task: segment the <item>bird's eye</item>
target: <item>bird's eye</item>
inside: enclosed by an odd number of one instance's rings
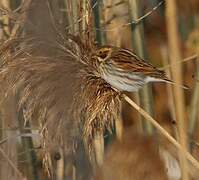
[[[99,51],[98,56],[103,59],[105,59],[108,55],[108,51]]]

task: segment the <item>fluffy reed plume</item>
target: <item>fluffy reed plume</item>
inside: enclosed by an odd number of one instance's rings
[[[92,66],[92,62],[90,62],[90,58],[92,51],[92,47],[82,43],[79,38],[71,36],[61,44],[58,42],[50,42],[46,40],[26,38],[22,39],[13,39],[6,42],[1,46],[1,57],[3,60],[0,73],[0,82],[3,87],[4,98],[6,98],[8,91],[14,92],[18,98],[19,109],[23,108],[25,113],[26,119],[32,123],[39,125],[43,138],[43,147],[48,152],[53,148],[58,149],[58,147],[62,147],[64,151],[72,154],[77,140],[82,139],[82,134],[87,147],[92,147],[92,139],[94,132],[101,131],[112,126],[114,118],[119,114],[120,102],[120,98],[119,93],[115,92],[105,81],[100,78],[95,76],[95,70]],[[43,46],[50,53],[45,53],[45,56],[38,55]]]
[[[146,180],[144,179],[150,180],[159,179],[164,180],[168,179],[165,167],[163,162],[160,157],[158,147],[154,140],[150,137],[143,136],[129,131],[129,132],[124,135],[121,141],[117,141],[112,144],[109,149],[105,157],[105,161],[101,168],[98,170],[95,180],[108,180],[112,179],[117,180]]]

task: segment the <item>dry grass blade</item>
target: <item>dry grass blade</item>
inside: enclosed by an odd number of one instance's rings
[[[186,157],[195,167],[196,168],[199,170],[199,163],[189,152],[185,151],[183,147],[163,128],[154,120],[156,119],[154,119],[145,111],[139,106],[135,103],[127,96],[123,94],[124,99],[133,107],[149,121],[150,121],[153,126],[161,132],[159,133],[162,133],[175,147],[183,153]]]
[[[112,28],[97,28],[97,27],[93,29],[100,31],[109,32],[114,31],[114,30],[123,28],[127,26],[134,25],[132,26],[137,25],[140,23],[145,19],[148,17],[161,6],[164,2],[165,1],[160,1],[156,6],[151,9],[153,10],[150,10],[145,14],[142,16],[135,19],[131,20],[131,22],[124,24],[122,24]]]
[[[177,62],[169,64],[160,68],[157,69],[161,70],[164,70],[171,67],[172,66],[185,62],[193,60],[198,58],[199,56],[199,54],[195,54],[191,56],[183,59]]]

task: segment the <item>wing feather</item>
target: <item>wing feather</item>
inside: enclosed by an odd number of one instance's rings
[[[159,70],[151,64],[145,61],[132,52],[128,50],[124,49],[118,49],[117,51],[113,51],[113,52],[110,59],[108,60],[112,61],[110,62],[120,69],[122,69],[130,72],[141,73],[144,75],[153,77],[158,78],[164,79],[168,79],[165,74],[164,71]]]

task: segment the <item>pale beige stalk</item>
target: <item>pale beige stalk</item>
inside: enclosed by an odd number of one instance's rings
[[[138,55],[143,58],[146,59],[146,54],[144,46],[144,40],[143,35],[144,37],[143,30],[143,25],[142,27],[141,24],[135,27],[132,27],[132,34],[133,38],[132,43],[133,41],[133,46],[135,49]],[[140,92],[139,94],[140,102],[149,114],[152,115],[153,113],[152,100],[152,96],[151,87],[147,86],[145,86]],[[139,1],[137,0],[131,0],[129,2],[131,17],[134,20],[139,20]],[[146,122],[145,121],[144,126],[149,134],[151,134],[153,130],[152,129],[151,125]]]
[[[169,58],[170,62],[175,63],[177,63],[181,58],[181,54],[179,44],[179,33],[177,25],[177,11],[176,4],[175,0],[167,0],[166,3],[166,20],[167,26],[168,40]],[[185,104],[183,92],[183,89],[177,86],[174,86],[173,89],[176,114],[177,127],[179,131],[179,141],[182,146],[184,152],[187,148],[187,139],[185,129],[186,131],[185,118]],[[182,84],[182,66],[183,65],[179,64],[171,67],[172,80],[178,84]],[[183,153],[180,152],[180,161],[182,172],[182,179],[184,180],[188,180],[189,178],[187,170],[188,168],[187,162],[185,157]]]
[[[159,123],[154,119],[143,109],[139,106],[127,96],[123,94],[124,99],[133,107],[147,120],[157,129],[158,129],[161,134],[165,136],[169,141],[170,142],[186,157],[186,159],[190,161],[193,165],[193,166],[199,170],[199,163],[189,152],[184,149],[184,147],[182,147],[182,145],[175,140],[163,127],[159,125]]]

